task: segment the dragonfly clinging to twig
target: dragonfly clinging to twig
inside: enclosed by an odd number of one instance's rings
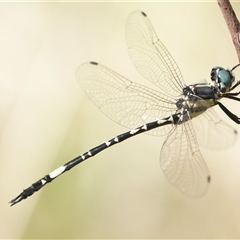
[[[82,65],[77,69],[76,76],[80,85],[87,95],[99,108],[103,113],[116,122],[132,130],[123,133],[93,148],[53,171],[31,185],[9,203],[13,205],[25,199],[65,172],[91,157],[112,146],[138,134],[146,132],[152,135],[160,136],[167,135],[160,154],[160,165],[167,179],[180,191],[190,197],[201,197],[206,191],[210,182],[210,173],[199,149],[198,144],[218,149],[227,147],[234,143],[237,132],[231,127],[220,119],[212,107],[218,105],[235,123],[240,124],[240,118],[227,109],[219,100],[223,98],[239,101],[239,92],[232,92],[240,83],[240,81],[236,81],[232,72],[239,64],[230,70],[218,66],[211,69],[211,82],[205,83],[186,85],[179,68],[168,51],[158,38],[146,14],[142,12],[136,11],[127,18],[126,39],[130,57],[137,70],[147,79],[160,89],[158,91],[133,82],[127,79],[106,67],[96,62],[89,62]],[[194,128],[197,132],[196,136]]]

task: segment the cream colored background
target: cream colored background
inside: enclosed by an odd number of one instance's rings
[[[187,83],[192,83],[209,78],[210,69],[216,65],[231,67],[238,62],[226,25],[216,2],[200,3],[195,2],[183,3],[139,3],[0,3],[0,10],[0,178],[0,238],[143,238],[240,238],[240,176],[239,141],[230,149],[219,152],[201,149],[212,175],[212,184],[207,194],[202,199],[192,200],[182,195],[166,181],[159,166],[159,154],[164,138],[153,137],[143,134],[105,151],[67,173],[31,197],[11,208],[6,204],[23,189],[57,167],[80,154],[126,130],[110,120],[84,95],[75,78],[75,70],[82,63],[90,60],[100,62],[128,78],[146,85],[150,84],[137,72],[129,59],[125,42],[125,24],[127,16],[134,10],[142,10],[147,13],[159,37],[170,51],[181,69]],[[226,105],[240,116],[239,104],[228,100]],[[236,3],[232,6],[240,17],[240,5]],[[220,113],[222,117],[240,131],[239,127],[230,121],[224,114]]]

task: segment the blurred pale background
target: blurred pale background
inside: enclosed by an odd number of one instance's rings
[[[192,200],[180,194],[164,177],[159,166],[159,153],[164,139],[143,134],[109,149],[80,165],[19,204],[11,208],[6,204],[23,189],[57,167],[78,155],[126,130],[106,117],[84,94],[78,85],[75,76],[76,68],[82,63],[90,60],[99,62],[132,80],[146,85],[150,85],[136,70],[129,59],[125,42],[125,24],[127,16],[134,10],[142,10],[147,13],[159,37],[170,51],[181,69],[187,84],[209,79],[210,68],[217,65],[231,67],[238,62],[226,25],[216,2],[206,3],[160,3],[0,3],[0,10],[0,115],[0,125],[1,129],[0,150],[0,238],[150,238],[240,238],[240,181],[239,140],[230,149],[220,152],[201,149],[212,176],[212,183],[206,195],[202,199]],[[227,101],[226,106],[240,116],[238,103]],[[240,131],[239,127],[220,112],[222,118]],[[236,12],[240,17],[240,4],[232,4]]]

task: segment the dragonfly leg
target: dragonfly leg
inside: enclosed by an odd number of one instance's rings
[[[240,92],[235,92],[237,93],[227,93],[222,96],[225,98],[232,99],[238,101],[240,101],[240,98],[236,97],[237,96],[240,94]]]
[[[221,102],[217,102],[217,103],[222,110],[230,117],[228,118],[231,118],[235,123],[240,124],[240,118],[228,110]]]
[[[230,88],[230,92],[231,91],[239,85],[240,85],[240,80],[239,80]]]

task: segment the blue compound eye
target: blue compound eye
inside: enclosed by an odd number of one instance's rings
[[[221,67],[214,67],[211,72],[211,80],[214,81],[219,84],[219,87],[221,92],[225,92],[229,90],[231,86],[233,81],[234,81],[234,77],[230,71],[225,69]]]

